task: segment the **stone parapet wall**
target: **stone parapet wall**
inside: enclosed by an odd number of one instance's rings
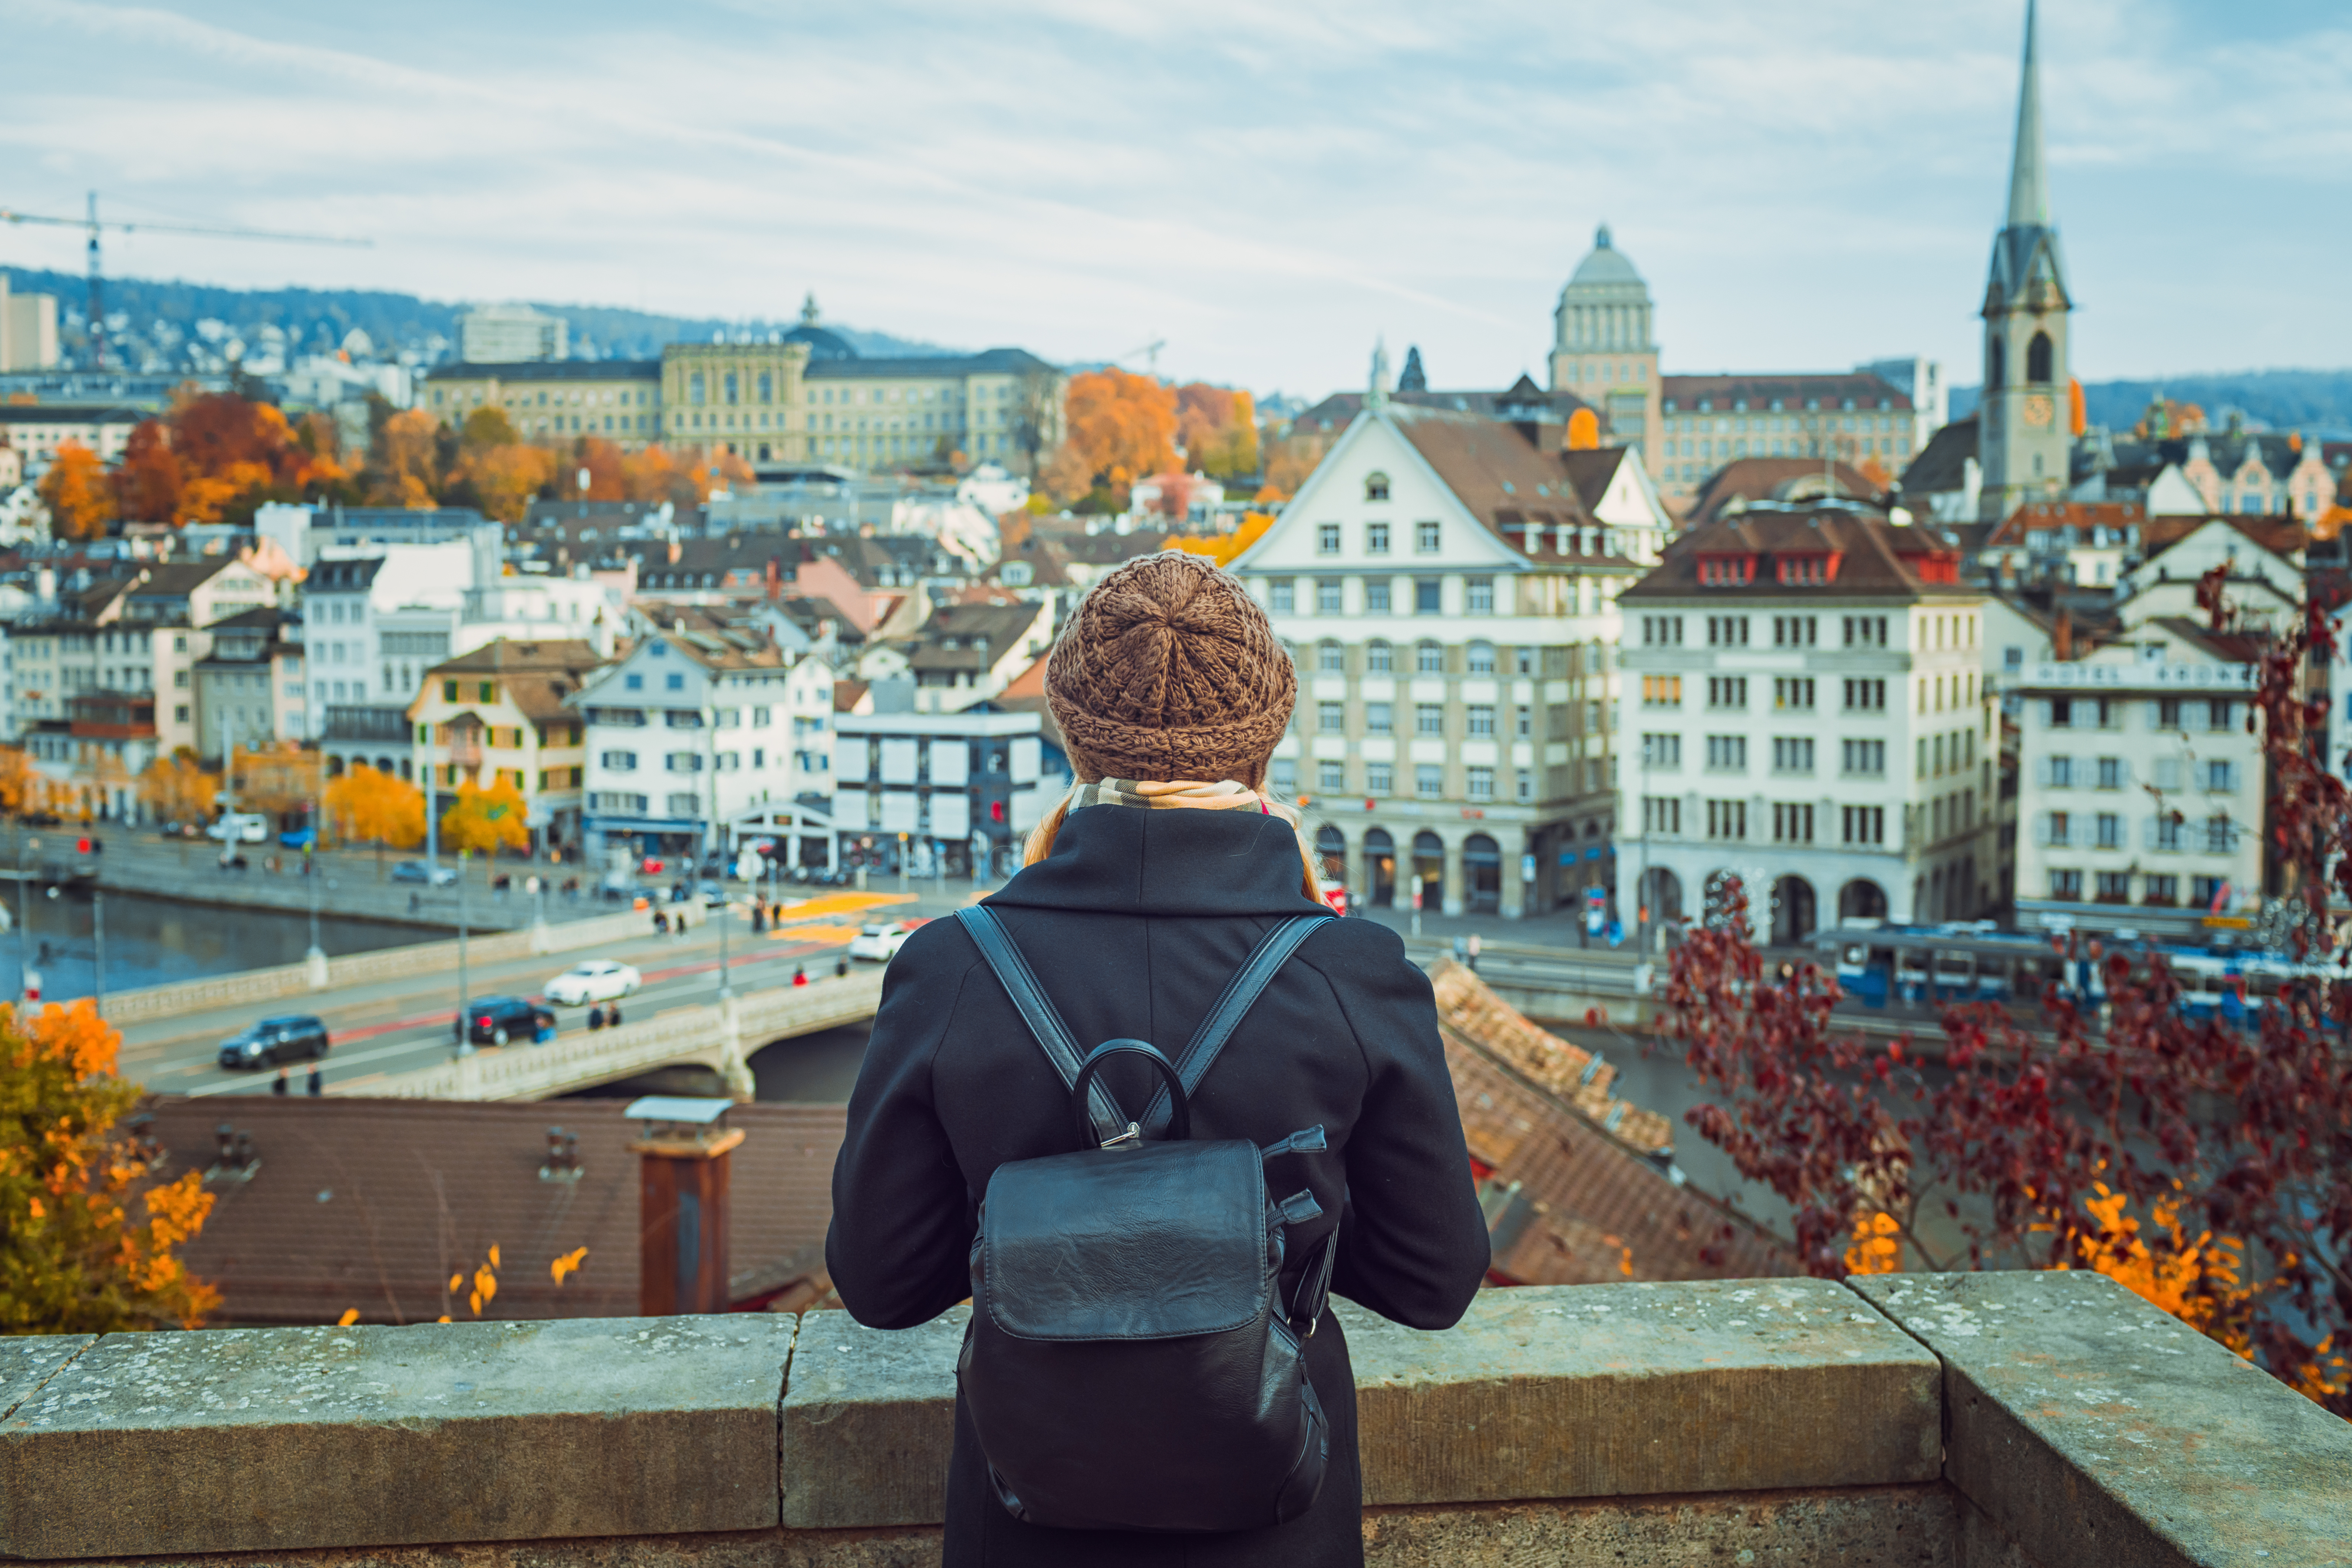
[[[1456,1330],[1421,1334],[1341,1308],[1358,1368],[1369,1562],[1377,1565],[1584,1562],[2052,1568],[2078,1563],[2352,1563],[2352,1429],[2097,1276],[2035,1274],[1569,1287],[1486,1291]],[[57,1562],[416,1566],[461,1558],[477,1568],[772,1564],[894,1568],[937,1563],[961,1311],[902,1334],[864,1330],[840,1312],[142,1334],[0,1342],[0,1557]]]

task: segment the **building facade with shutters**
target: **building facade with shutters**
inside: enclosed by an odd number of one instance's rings
[[[954,712],[836,713],[835,819],[845,864],[912,876],[971,877],[976,866],[994,875],[1007,875],[1018,865],[1021,842],[1067,790],[1072,772],[1038,711],[1006,711],[986,703]]]
[[[2125,638],[2076,659],[2030,664],[2004,687],[2020,703],[2020,826],[2016,902],[2019,923],[2198,941],[2247,924],[2261,905],[2263,882],[2263,826],[2268,784],[2260,738],[2247,727],[2262,644],[2251,636],[2212,634],[2187,617],[2163,617],[2134,626]]]
[[[1538,416],[1517,420],[1389,401],[1381,365],[1365,405],[1271,528],[1233,563],[1297,659],[1299,694],[1291,729],[1274,754],[1271,784],[1305,804],[1325,864],[1360,902],[1402,908],[1419,889],[1424,909],[1520,915],[1581,900],[1590,888],[1611,889],[1616,871],[1618,593],[1655,563],[1672,524],[1634,447],[1564,451],[1562,427]]]
[[[1745,888],[1752,930],[1776,945],[1800,943],[1817,929],[1855,918],[1909,922],[1972,918],[1997,901],[2001,877],[1995,809],[1995,715],[1980,674],[1985,596],[1958,580],[1958,551],[1938,531],[1904,527],[1853,507],[1788,510],[1759,506],[1696,531],[1619,601],[1624,618],[1621,860],[1651,928],[1711,913],[1730,877]]]

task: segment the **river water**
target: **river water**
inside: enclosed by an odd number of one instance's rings
[[[309,916],[268,910],[232,909],[119,892],[104,894],[104,986],[110,993],[301,962],[310,943]],[[0,937],[0,969],[13,994],[22,994],[22,966],[27,960],[41,977],[44,1001],[63,1001],[91,994],[96,982],[94,900],[87,890],[61,889],[53,900],[37,883],[26,903],[29,933],[14,926],[19,911],[14,885],[0,885],[12,929]],[[319,944],[331,957],[435,940],[435,933],[424,928],[320,914]]]

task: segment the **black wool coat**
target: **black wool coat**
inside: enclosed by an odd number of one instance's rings
[[[1284,1300],[1336,1224],[1335,1291],[1391,1320],[1424,1330],[1452,1326],[1469,1305],[1490,1258],[1427,978],[1407,961],[1397,934],[1370,921],[1330,918],[1303,942],[1234,1033],[1192,1100],[1192,1136],[1269,1143],[1319,1122],[1329,1152],[1284,1159],[1279,1182],[1310,1186],[1326,1217],[1292,1229]],[[857,1321],[887,1330],[925,1323],[971,1294],[968,1257],[986,1183],[998,1164],[1068,1152],[1076,1142],[1066,1089],[958,921],[934,920],[914,933],[891,963],[835,1173],[827,1256],[835,1289]],[[986,902],[1002,919],[1083,1050],[1109,1037],[1141,1037],[1174,1054],[1262,935],[1283,919],[1319,910],[1302,891],[1298,841],[1281,819],[1246,811],[1097,806],[1070,813],[1047,859],[1024,869]],[[1308,1345],[1309,1375],[1333,1424],[1331,1468],[1314,1508],[1289,1525],[1230,1535],[1185,1536],[1054,1531],[1015,1521],[992,1499],[983,1459],[960,1406],[945,1525],[947,1568],[1118,1563],[1336,1568],[1362,1561],[1353,1379],[1343,1336],[1327,1313]],[[1131,1060],[1106,1070],[1125,1107],[1140,1108],[1157,1079]]]

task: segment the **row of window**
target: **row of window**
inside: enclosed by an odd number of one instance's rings
[[[1381,557],[1391,552],[1391,527],[1388,521],[1374,521],[1364,524],[1364,554]],[[1442,523],[1434,521],[1422,521],[1413,525],[1414,546],[1416,553],[1433,554],[1442,552]],[[1337,556],[1342,549],[1342,526],[1335,521],[1317,524],[1316,549],[1318,555]],[[1384,477],[1376,475],[1368,482],[1368,499],[1386,500],[1388,485]],[[1378,494],[1370,493],[1375,487]]]
[[[1465,706],[1464,733],[1470,738],[1491,738],[1497,734],[1497,707],[1493,704],[1469,704]],[[1363,705],[1365,733],[1377,736],[1395,733],[1394,703],[1370,700]],[[1414,734],[1424,736],[1444,735],[1444,704],[1413,704]],[[1317,731],[1335,735],[1346,733],[1346,704],[1328,700],[1317,703]],[[1553,704],[1547,731],[1554,735],[1565,733],[1572,709],[1569,704]],[[1532,736],[1532,708],[1521,704],[1515,709],[1514,733],[1522,738]],[[1598,700],[1585,703],[1585,732],[1596,732],[1602,727],[1604,708]]]
[[[1779,647],[1812,647],[1820,645],[1820,616],[1775,616],[1772,621],[1772,646]],[[1841,616],[1843,647],[1884,648],[1888,646],[1888,617],[1883,615]],[[1684,647],[1685,617],[1675,614],[1640,616],[1640,639],[1645,647]],[[1750,646],[1749,617],[1743,616],[1711,616],[1705,617],[1707,647],[1739,647]]]
[[[1499,772],[1496,767],[1480,765],[1465,768],[1465,796],[1474,801],[1496,801]],[[1416,764],[1410,771],[1414,797],[1437,798],[1444,796],[1444,770],[1442,764]],[[1393,763],[1375,762],[1364,763],[1362,794],[1380,796],[1395,795],[1396,769]],[[1324,794],[1349,794],[1345,763],[1328,759],[1316,764],[1315,786]],[[1277,759],[1271,764],[1271,784],[1278,794],[1297,794],[1299,783],[1298,764],[1294,759]],[[1533,770],[1513,770],[1513,798],[1525,804],[1535,799]]]
[[[1499,673],[1496,646],[1476,639],[1465,646],[1465,673],[1474,676],[1492,676]],[[1444,645],[1425,638],[1412,646],[1414,673],[1427,675],[1445,674]],[[1396,673],[1396,648],[1386,640],[1375,638],[1365,645],[1365,668],[1370,674]],[[1327,639],[1316,646],[1316,668],[1320,674],[1345,674],[1347,667],[1345,645]],[[1570,649],[1559,646],[1541,649],[1542,674],[1549,679],[1569,675]],[[1524,677],[1536,675],[1538,648],[1520,647],[1512,650],[1512,673]],[[1593,644],[1586,673],[1605,673],[1607,660],[1603,646]]]
[[[2179,813],[2160,813],[2141,820],[2138,847],[2158,851],[2227,854],[2236,848],[2245,830],[2226,815],[2214,815],[2193,826]],[[2043,814],[2037,826],[2036,842],[2046,847],[2074,847],[2119,850],[2131,847],[2127,821],[2121,813],[2082,814],[2059,811]]]
[[[1490,575],[1465,577],[1462,614],[1490,615],[1496,612],[1496,579]],[[1410,578],[1411,614],[1433,616],[1444,613],[1442,578]],[[1327,616],[1345,615],[1345,578],[1319,578],[1311,580],[1313,613]],[[1369,616],[1398,613],[1391,578],[1362,578],[1362,613]],[[1297,614],[1299,601],[1296,578],[1279,577],[1267,579],[1269,611],[1278,615]]]
[[[2040,703],[2043,723],[2048,728],[2121,730],[2128,708],[2140,705],[2152,729],[2166,732],[2202,731],[2225,732],[2233,729],[2239,705],[2231,700],[2162,698],[2137,705],[2121,700],[2054,698]]]
[[[2141,879],[2143,889],[2142,905],[2153,907],[2180,907],[2181,877],[2171,874],[2147,874]],[[2095,902],[2116,904],[2130,904],[2133,873],[2126,871],[2101,871],[2094,873]],[[2051,900],[2057,901],[2080,902],[2084,900],[2085,873],[2080,869],[2053,869],[2049,873]],[[2228,878],[2193,875],[2188,879],[2189,908],[2217,906],[2229,886]]]
[[[2041,759],[2036,767],[2037,781],[2042,787],[2055,789],[2087,788],[2119,791],[2131,784],[2131,770],[2126,759],[2113,757],[2084,758],[2058,755]],[[2210,792],[2231,792],[2240,787],[2243,771],[2240,763],[2229,760],[2162,758],[2154,763],[2154,787],[2164,792],[2193,787]]]
[[[663,754],[662,764],[666,770],[674,773],[698,773],[704,770],[707,756],[701,752],[680,751]],[[623,773],[635,771],[639,765],[638,752],[607,749],[599,753],[599,765],[609,772]],[[739,751],[715,752],[716,772],[739,771],[743,765],[743,755]],[[750,753],[750,766],[755,770],[766,768],[767,763],[765,748],[753,748]],[[808,768],[812,753],[802,753],[802,765]],[[779,752],[779,766],[783,762],[783,752]]]
[[[1816,806],[1801,803],[1774,803],[1771,807],[1771,842],[1786,845],[1810,845],[1816,842]],[[1748,802],[1738,800],[1711,799],[1704,802],[1706,838],[1720,841],[1748,840]],[[1839,807],[1841,840],[1844,845],[1877,845],[1885,843],[1885,811],[1883,807]],[[1643,821],[1645,833],[1671,837],[1682,834],[1682,800],[1678,797],[1643,797]]]
[[[1790,774],[1814,773],[1817,742],[1810,737],[1776,737],[1771,740],[1773,773]],[[1884,741],[1850,739],[1841,742],[1842,773],[1853,776],[1884,776],[1885,747]],[[1748,738],[1735,735],[1708,735],[1706,739],[1707,770],[1717,772],[1745,772],[1748,764]],[[1681,768],[1681,735],[1669,733],[1654,733],[1643,736],[1642,753],[1644,766],[1654,771],[1670,772]]]
[[[1844,710],[1851,712],[1883,712],[1885,708],[1885,680],[1874,678],[1849,678],[1841,682]],[[1818,689],[1814,678],[1776,678],[1773,684],[1773,709],[1780,711],[1810,711],[1815,709]],[[1706,677],[1706,708],[1713,710],[1747,710],[1749,705],[1748,677]],[[1641,700],[1645,708],[1670,708],[1683,705],[1684,678],[1680,676],[1645,676],[1642,678]]]

